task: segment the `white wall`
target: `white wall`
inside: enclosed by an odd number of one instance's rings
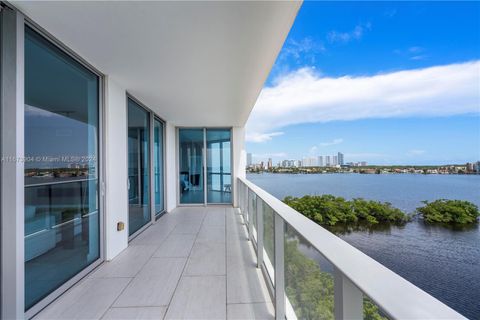
[[[166,162],[166,208],[167,212],[171,212],[175,208],[177,204],[177,179],[176,156],[177,152],[176,143],[176,129],[175,125],[170,122],[166,122],[166,148],[165,152]]]
[[[106,245],[105,260],[111,260],[128,246],[128,200],[127,177],[127,119],[126,96],[126,90],[122,88],[111,78],[107,77],[106,81],[105,98],[105,180],[106,187],[105,200],[105,237]],[[125,222],[125,228],[121,231],[117,231],[117,222]]]
[[[232,133],[233,135],[233,179],[232,183],[235,187],[234,188],[233,203],[235,207],[238,206],[237,201],[236,182],[236,178],[239,177],[245,178],[246,174],[245,170],[246,164],[245,138],[245,127],[233,127]]]

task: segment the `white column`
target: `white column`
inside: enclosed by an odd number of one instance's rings
[[[166,141],[165,146],[165,152],[166,170],[165,175],[166,199],[166,210],[170,212],[175,209],[177,205],[178,199],[177,201],[179,187],[177,179],[178,173],[177,162],[177,154],[178,152],[176,138],[176,129],[175,125],[168,121],[166,122],[165,137]]]
[[[112,259],[128,246],[128,189],[127,185],[128,175],[127,152],[127,114],[126,91],[121,87],[111,78],[107,76],[105,87],[105,144],[105,224],[105,257],[107,261]],[[117,222],[123,222],[125,226],[124,230],[117,231]]]
[[[245,142],[245,127],[233,127],[232,132],[233,150],[232,155],[233,159],[232,163],[233,165],[232,172],[232,186],[236,186],[233,182],[235,182],[237,177],[245,178],[246,175],[245,170],[246,163]],[[239,206],[238,194],[232,189],[233,195],[233,204],[235,207]]]

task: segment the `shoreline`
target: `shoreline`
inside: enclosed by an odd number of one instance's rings
[[[265,173],[274,174],[350,174],[373,175],[440,175],[448,175],[469,176],[480,176],[480,173],[432,173],[426,172],[428,173],[408,172],[378,172],[380,173],[372,172],[365,172],[343,171],[309,171],[308,170],[288,171],[246,171],[247,174],[261,174]]]

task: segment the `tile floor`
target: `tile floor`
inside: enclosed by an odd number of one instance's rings
[[[157,222],[131,241],[129,247],[113,260],[103,264],[38,314],[34,319],[245,319],[273,319],[274,313],[273,306],[260,270],[255,267],[256,258],[251,244],[248,240],[240,214],[232,207],[210,206],[212,207],[181,207],[162,217]]]

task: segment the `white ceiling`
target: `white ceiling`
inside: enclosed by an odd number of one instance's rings
[[[231,1],[223,2],[172,2],[114,1],[92,2],[56,1],[50,2],[28,1],[17,1],[12,3],[29,17],[103,73],[111,76],[129,92],[168,121],[181,126],[240,126],[244,125],[298,12],[301,2],[286,1],[244,2]]]

